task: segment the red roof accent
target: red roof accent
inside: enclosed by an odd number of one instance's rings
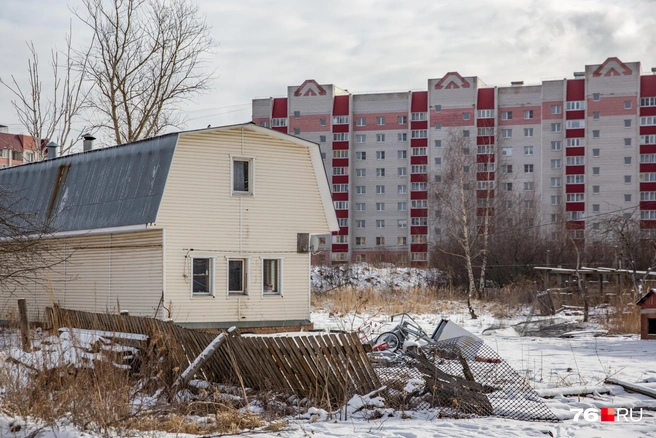
[[[650,290],[636,302],[636,305],[640,305],[644,303],[652,294],[656,293],[656,289],[652,289]]]
[[[608,76],[617,76],[621,74],[614,67],[621,69],[623,75],[632,75],[631,69],[623,63],[616,57],[610,57],[593,72],[593,77]],[[610,67],[606,70],[610,63],[615,63],[616,65]]]
[[[441,79],[436,84],[434,89],[440,89],[447,88],[445,89],[461,88],[470,88],[471,84],[466,80],[457,72],[449,72]]]
[[[316,96],[317,94],[322,95],[327,95],[326,90],[313,79],[308,79],[303,82],[297,89],[294,93],[294,96],[298,97],[301,96]]]

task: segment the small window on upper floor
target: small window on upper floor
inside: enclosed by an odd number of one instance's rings
[[[232,157],[232,194],[234,195],[253,194],[253,158]]]

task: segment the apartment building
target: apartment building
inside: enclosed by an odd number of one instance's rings
[[[10,134],[7,125],[0,125],[0,168],[3,168],[35,161],[37,149],[33,137],[20,134]]]
[[[489,87],[478,77],[449,72],[440,78],[428,79],[426,90],[388,93],[354,94],[333,85],[307,80],[299,86],[288,87],[286,96],[253,100],[252,122],[319,143],[341,230],[321,239],[323,252],[314,261],[318,263],[385,260],[391,262],[421,264],[428,260],[429,244],[440,230],[439,221],[431,220],[429,186],[434,181],[439,181],[445,143],[455,129],[476,146],[478,190],[523,190],[532,195],[526,206],[536,209],[537,225],[547,233],[564,224],[572,238],[582,242],[600,227],[600,220],[613,214],[636,215],[645,234],[656,228],[656,74],[642,74],[639,62],[624,63],[617,58],[609,58],[601,64],[591,65],[567,78],[529,86],[518,80],[507,86]],[[500,173],[484,163],[503,163],[504,172],[514,172],[512,185],[493,185]]]

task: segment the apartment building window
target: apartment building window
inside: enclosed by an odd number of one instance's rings
[[[400,246],[407,245],[407,237],[403,236],[401,236],[397,238],[397,244]]]
[[[551,126],[551,131],[554,132],[561,132],[562,128],[561,130],[562,124],[560,123],[552,123]]]
[[[334,201],[334,209],[337,210],[348,210],[348,201]]]
[[[321,157],[324,161],[327,157],[327,156],[326,152],[321,152]]]
[[[214,286],[213,282],[214,272],[214,258],[191,258],[192,272],[192,295],[214,295]]]
[[[566,128],[569,129],[581,129],[585,128],[585,121],[583,120],[567,120],[567,123]]]
[[[524,136],[527,137],[533,137],[534,129],[535,128],[524,128]]]
[[[595,111],[594,113],[593,111],[593,119],[595,120],[599,120],[600,118],[600,113],[599,111]]]
[[[405,167],[400,167],[398,168],[397,169],[397,176],[406,176],[407,174],[407,168]]]
[[[632,123],[631,119],[625,119],[624,122],[624,127],[626,128],[630,128],[632,124],[631,121]]]
[[[440,183],[442,180],[442,176],[440,175],[436,175],[434,176],[434,180],[436,183]]]
[[[644,164],[647,163],[656,163],[656,154],[641,154],[640,157],[640,163]]]
[[[562,114],[562,106],[560,105],[551,105],[551,114],[555,115],[560,114]]]
[[[556,214],[551,214],[551,223],[553,224],[558,222],[558,215]]]
[[[630,138],[624,138],[624,146],[627,147],[632,145],[632,139]]]
[[[340,141],[348,141],[349,139],[349,133],[345,132],[343,133],[333,133],[333,141],[337,142]]]
[[[331,260],[334,262],[348,262],[348,252],[333,252],[331,256]],[[362,255],[356,255],[356,259],[357,259]]]
[[[294,111],[294,118],[300,118],[300,111]]]
[[[383,116],[378,116],[376,119],[377,125],[380,126],[385,125],[385,117]]]
[[[463,138],[469,138],[470,136],[470,130],[466,129],[462,131],[463,133]]]
[[[568,138],[567,141],[567,147],[575,147],[582,146],[582,139],[580,138]]]
[[[571,102],[566,102],[566,109],[567,111],[580,110],[584,110],[585,108],[585,101],[569,101]]]
[[[477,129],[477,136],[493,136],[494,134],[494,128],[492,127],[480,127],[478,128]]]
[[[416,174],[423,174],[427,173],[427,166],[425,165],[412,165],[411,168],[411,173]]]
[[[383,185],[377,185],[376,188],[376,194],[385,194],[385,186]]]
[[[624,101],[624,109],[631,109],[632,107],[632,102],[630,101]]]
[[[600,192],[600,186],[598,185],[593,185],[592,188],[593,194],[599,194]]]
[[[400,211],[407,211],[407,202],[398,202],[397,205],[397,210]]]
[[[524,172],[527,173],[533,173],[534,167],[534,165],[532,164],[525,164],[524,167]]]
[[[584,218],[584,213],[580,211],[568,211],[567,214],[567,220],[583,220]],[[575,230],[578,231],[582,231],[580,230]]]
[[[567,175],[566,178],[566,183],[569,184],[584,184],[584,175]]]
[[[435,129],[437,130],[441,130],[442,126],[442,125],[440,122],[436,122],[435,125]]]
[[[503,174],[509,174],[513,172],[513,166],[511,165],[502,165],[501,168]]]
[[[642,221],[643,220],[655,220],[656,218],[656,210],[642,210],[640,213]]]
[[[411,208],[416,209],[418,208],[423,209],[427,208],[428,203],[427,200],[423,199],[425,200],[412,200],[411,203]]]
[[[551,150],[554,151],[560,151],[562,147],[562,145],[561,141],[552,141],[551,144]]]
[[[428,261],[428,257],[427,253],[423,252],[412,252],[411,255],[411,261],[416,262],[423,262]]]
[[[656,135],[642,135],[640,138],[640,144],[656,144]]]
[[[632,163],[632,157],[624,157],[624,164],[627,165],[631,165]]]
[[[524,208],[533,208],[534,206],[533,200],[524,200],[523,202]]]
[[[632,195],[630,194],[625,194],[624,197],[624,201],[627,202],[631,202],[632,200]]]
[[[333,152],[333,158],[348,158],[349,154],[349,151],[347,150],[336,150],[334,151]]]
[[[286,127],[287,125],[287,118],[273,118],[271,122],[272,122],[272,127]]]
[[[398,150],[397,153],[397,158],[400,159],[406,159],[407,157],[407,151],[405,150]]]
[[[381,236],[380,237],[376,237],[376,245],[379,246],[384,246],[385,244],[385,238]]]
[[[493,118],[494,116],[494,111],[491,109],[488,109],[484,110],[478,110],[477,113],[477,118],[481,119],[482,118]]]
[[[399,125],[402,125],[407,124],[407,116],[403,115],[402,116],[398,116],[397,120]]]
[[[551,177],[551,187],[553,188],[557,188],[562,186],[562,178],[560,177]]]
[[[333,172],[331,173],[335,176],[347,175],[347,168],[345,167],[333,167]]]
[[[248,259],[228,259],[228,295],[247,295],[248,291],[247,288],[248,281],[247,280],[248,270],[247,265]]]
[[[384,211],[385,209],[385,203],[381,202],[377,202],[376,205],[376,210],[379,211]]]
[[[534,117],[534,111],[532,110],[525,110],[524,113],[524,119],[533,119]]]
[[[630,184],[632,181],[632,176],[630,175],[625,175],[624,178],[624,183],[626,184]]]
[[[348,184],[333,184],[333,193],[344,193],[348,192]]]
[[[427,154],[427,148],[423,147],[417,147],[411,149],[412,156],[426,156]]]
[[[561,168],[561,159],[552,159],[551,162],[551,168],[553,169],[557,169]]]
[[[384,228],[385,226],[385,220],[379,220],[381,219],[377,220],[376,221],[376,228]]]
[[[348,124],[349,122],[349,116],[333,116],[333,124]]]
[[[397,222],[398,228],[407,228],[407,220],[405,219],[398,219]]]
[[[584,157],[582,156],[571,156],[566,158],[566,164],[569,165],[584,165]]]
[[[385,158],[385,151],[376,151],[376,159],[379,160],[384,160]]]
[[[438,166],[442,164],[442,159],[441,157],[437,157],[434,159],[435,165],[437,165]]]
[[[524,146],[524,155],[531,156],[533,155],[534,151],[534,147],[532,146]]]
[[[593,167],[592,170],[593,175],[599,175],[600,173],[600,167]]]
[[[232,157],[232,195],[253,195],[253,159],[249,158],[244,158]]]
[[[551,205],[560,205],[561,203],[561,196],[559,195],[552,195],[551,198]]]
[[[600,204],[593,204],[592,207],[593,212],[597,213],[600,212]]]
[[[656,116],[646,116],[640,118],[640,125],[643,126],[652,126],[656,125]]]
[[[358,117],[357,119],[356,117],[356,126],[366,126],[366,118],[362,117]]]
[[[406,142],[407,140],[407,133],[398,133],[397,136],[398,142]]]
[[[600,155],[600,149],[598,148],[594,148],[593,150],[592,148],[592,153],[593,157],[599,157]]]
[[[379,177],[384,177],[385,175],[385,168],[377,168],[376,171],[376,176]]]
[[[501,150],[501,155],[504,156],[512,156],[512,148],[510,147],[502,147]]]
[[[411,133],[411,138],[417,139],[420,138],[427,138],[427,130],[412,130]]]
[[[324,135],[320,135],[320,141],[321,143],[325,143],[326,141],[326,136]]]
[[[385,140],[385,134],[376,134],[376,139],[378,143],[384,142]]]
[[[366,244],[366,237],[355,237],[355,245],[358,246],[365,246]]]
[[[366,211],[366,203],[356,203],[356,211]]]
[[[366,194],[366,186],[356,186],[356,194]]]
[[[530,191],[534,190],[534,182],[524,182],[524,190],[526,191]]]
[[[414,191],[426,191],[427,189],[427,183],[423,182],[413,182],[415,183],[411,183],[411,190]]]
[[[641,107],[656,106],[656,97],[646,97],[640,99],[640,105]]]
[[[269,128],[269,122],[267,121],[263,121],[263,123],[262,121],[260,125],[263,127],[268,128]]]
[[[406,194],[407,192],[407,185],[398,185],[397,188],[397,193],[400,194]]]
[[[320,126],[326,126],[327,122],[328,121],[324,118],[320,118]]]
[[[571,194],[567,194],[567,202],[584,202],[584,194],[582,193],[575,193]]]
[[[464,112],[463,115],[463,120],[470,120],[471,114],[470,112]]]
[[[411,121],[426,121],[427,119],[427,113],[425,112],[412,112],[411,115]]]
[[[501,184],[501,186],[503,191],[512,191],[513,185],[513,184],[509,182],[505,182]]]
[[[599,101],[600,99],[600,93],[593,93],[593,101]]]
[[[364,220],[355,220],[356,228],[365,228],[366,226],[366,221]]]
[[[502,128],[501,133],[502,138],[511,138],[512,136],[512,129],[503,129]]]
[[[413,217],[415,218],[411,218],[411,225],[414,226],[427,226],[427,218],[425,217]]]
[[[494,154],[494,146],[490,145],[481,145],[477,146],[477,154],[481,155],[482,154]]]
[[[366,141],[366,134],[356,134],[356,143],[365,143]]]
[[[263,294],[268,295],[282,295],[282,269],[283,259],[262,259],[262,266]]]
[[[360,152],[356,152],[356,160],[366,160],[366,151],[362,151]]]
[[[366,169],[362,168],[358,169],[356,169],[356,176],[359,177],[365,177],[366,175]]]
[[[502,111],[502,120],[511,120],[512,118],[512,111]]]

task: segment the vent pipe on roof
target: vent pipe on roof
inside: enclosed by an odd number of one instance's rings
[[[7,125],[0,125],[0,133],[7,133],[9,132],[8,127]]]
[[[46,145],[47,149],[47,154],[46,159],[52,159],[57,157],[57,150],[59,147],[58,143],[57,145],[53,140]]]
[[[84,142],[83,140],[83,151],[85,152],[89,151],[93,149],[93,143],[96,138],[94,136],[89,133],[87,133],[83,135]]]

